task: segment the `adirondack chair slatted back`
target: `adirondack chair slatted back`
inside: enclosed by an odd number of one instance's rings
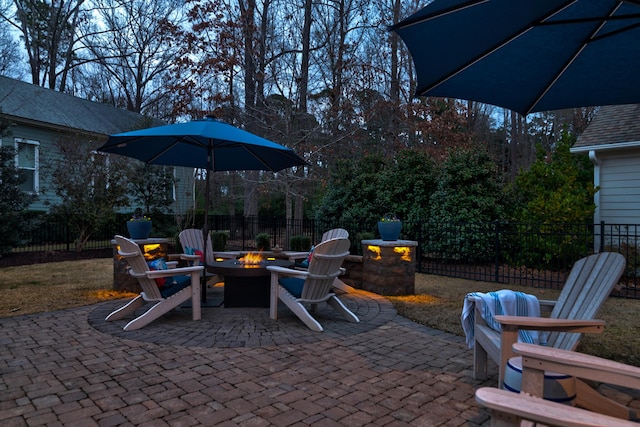
[[[186,229],[179,233],[179,240],[184,252],[186,247],[197,249],[204,252],[203,242],[204,242],[202,230],[198,229]],[[213,247],[212,245],[211,236],[209,235],[207,239],[206,262],[209,263],[213,263],[214,261]]]
[[[340,238],[348,238],[349,234],[347,230],[340,228],[337,228],[326,231],[323,235],[321,241],[323,242],[331,239]]]
[[[330,292],[335,278],[342,272],[340,270],[344,260],[349,253],[350,241],[346,238],[335,238],[324,241],[316,246],[308,269],[308,275],[305,281],[301,296],[301,300],[317,300],[325,298]]]
[[[119,236],[115,236],[115,239],[118,245],[118,251],[119,255],[125,258],[129,265],[129,274],[137,279],[146,297],[146,300],[161,300],[162,298],[158,287],[156,283],[153,279],[149,279],[146,274],[150,269],[138,245]]]
[[[622,254],[609,252],[602,252],[581,259],[575,263],[552,312],[550,317],[564,319],[576,319],[589,320],[594,319],[602,305],[618,282],[624,270],[626,262]],[[548,346],[568,350],[574,350],[578,343],[581,333],[551,332],[548,338]]]

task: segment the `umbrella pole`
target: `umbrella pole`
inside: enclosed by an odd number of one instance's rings
[[[207,258],[207,244],[209,235],[208,216],[209,202],[210,180],[210,172],[208,169],[206,172],[205,199],[205,214],[202,232],[203,236],[203,255],[205,262],[205,272],[201,278],[201,299],[204,304],[207,300],[207,285],[206,272],[207,264],[206,266]]]

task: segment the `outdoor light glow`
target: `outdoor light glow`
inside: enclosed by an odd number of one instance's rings
[[[146,244],[144,245],[143,246],[143,252],[144,256],[147,261],[153,260],[156,253],[158,251],[162,248],[160,244]]]
[[[224,258],[215,258],[215,259],[216,262],[220,262],[224,261]]]
[[[368,247],[367,245],[368,252],[369,251],[375,254],[375,257],[371,257],[372,260],[380,260],[381,258],[381,251],[380,246],[376,246],[370,245]]]
[[[411,251],[410,247],[394,247],[394,253],[402,255],[401,256],[401,260],[410,262],[411,260]]]

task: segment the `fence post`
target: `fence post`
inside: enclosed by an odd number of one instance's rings
[[[495,276],[494,281],[499,284],[499,268],[500,240],[500,222],[496,220],[494,223],[495,224],[494,239],[495,262]]]
[[[604,252],[605,246],[605,223],[606,222],[602,221],[600,223],[600,235],[599,252]]]
[[[420,222],[414,222],[414,235],[416,236],[418,244],[416,248],[416,267],[418,273],[422,273],[422,228]]]
[[[64,223],[65,229],[65,237],[67,249],[67,251],[70,251],[70,234],[69,232],[70,228],[68,224],[69,220],[68,217],[66,221],[65,219],[65,225]]]

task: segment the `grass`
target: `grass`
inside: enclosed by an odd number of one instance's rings
[[[102,301],[132,297],[130,293],[113,291],[113,261],[109,258],[40,264],[0,269],[0,318],[57,310],[93,304]],[[401,315],[427,326],[457,335],[463,335],[460,319],[463,298],[469,291],[486,292],[503,288],[518,290],[536,295],[539,299],[555,299],[559,291],[465,280],[430,275],[416,274],[416,295],[387,298],[392,301]],[[577,350],[640,367],[640,336],[637,332],[637,315],[640,310],[640,300],[609,298],[603,306],[598,317],[608,322],[605,332],[598,335],[584,335]]]
[[[0,269],[0,318],[57,310],[92,304],[97,302],[128,297],[134,295],[129,293],[117,292],[113,290],[113,259],[100,259],[58,262],[14,267],[7,267]]]

